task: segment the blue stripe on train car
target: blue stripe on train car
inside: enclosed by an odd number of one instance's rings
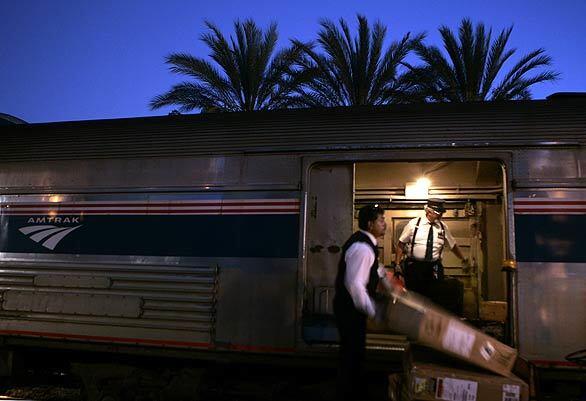
[[[516,259],[521,262],[560,262],[579,263],[586,262],[586,245],[585,241],[586,215],[581,214],[573,215],[568,214],[560,215],[530,215],[516,214],[515,220]]]
[[[0,252],[69,254],[122,255],[221,257],[243,257],[296,258],[298,253],[298,236],[299,214],[267,214],[251,215],[188,215],[182,216],[170,215],[120,215],[71,217],[66,224],[31,224],[28,217],[2,215],[2,229],[0,233]]]

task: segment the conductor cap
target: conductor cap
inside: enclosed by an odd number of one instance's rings
[[[429,198],[427,202],[426,207],[430,208],[430,209],[439,214],[444,213],[446,210],[444,206],[445,201],[443,199],[435,198]]]

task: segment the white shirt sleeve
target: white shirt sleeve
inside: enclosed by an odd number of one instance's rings
[[[448,227],[445,223],[442,223],[443,225],[444,230],[445,234],[445,238],[448,244],[450,251],[456,244],[457,246],[457,243],[451,232]]]
[[[370,268],[374,262],[375,256],[370,246],[362,242],[354,242],[346,252],[345,258],[346,268],[345,280],[344,284],[350,295],[356,308],[372,318],[375,316],[375,308],[374,303],[368,294],[366,289],[369,279]]]
[[[412,241],[412,237],[415,225],[416,225],[416,220],[418,219],[412,219],[405,225],[399,238],[399,241],[404,244],[410,244]]]

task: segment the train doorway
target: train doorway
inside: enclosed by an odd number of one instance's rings
[[[469,267],[462,266],[456,256],[445,249],[443,260],[446,277],[460,281],[463,287],[463,317],[473,322],[490,321],[498,337],[504,335],[507,312],[506,278],[501,269],[506,247],[506,221],[504,169],[501,162],[493,160],[439,160],[435,161],[391,162],[350,162],[317,164],[310,169],[307,204],[305,254],[303,321],[303,338],[308,343],[337,342],[337,333],[333,317],[334,284],[342,246],[351,233],[358,229],[357,210],[366,203],[376,203],[385,209],[387,228],[384,238],[379,239],[379,261],[388,266],[394,260],[398,239],[404,227],[411,218],[424,216],[423,207],[428,197],[445,199],[447,210],[442,220],[448,226],[465,256],[472,262]]]

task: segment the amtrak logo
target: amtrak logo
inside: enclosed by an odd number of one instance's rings
[[[52,250],[57,246],[60,241],[73,231],[82,226],[81,224],[73,227],[60,227],[52,225],[35,225],[33,226],[28,226],[20,228],[19,231],[34,241],[40,244],[46,248]]]

